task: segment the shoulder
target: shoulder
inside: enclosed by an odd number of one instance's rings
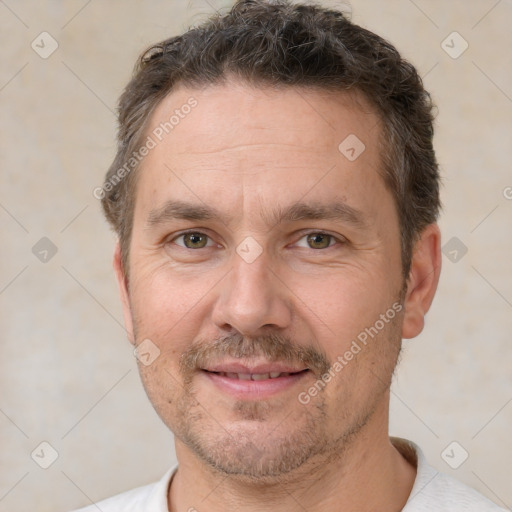
[[[109,498],[85,507],[73,512],[98,512],[98,508],[103,512],[142,512],[149,497],[154,489],[156,484],[152,484],[134,489]]]
[[[409,498],[402,512],[504,512],[504,509],[495,504],[478,492],[448,475],[441,473],[428,464],[422,450],[413,442],[398,438],[391,438],[392,443],[402,454],[405,458],[417,465],[417,475]]]
[[[419,512],[436,510],[450,512],[504,512],[504,509],[495,504],[478,492],[455,479],[445,474],[436,471],[431,480],[422,491],[420,488],[415,495],[412,493],[407,505],[411,504],[411,512]],[[406,507],[403,512],[407,512],[410,510]],[[420,506],[415,507],[415,501]]]
[[[165,474],[160,481],[130,490],[74,511],[72,512],[98,512],[99,509],[102,512],[144,512],[148,511],[155,512],[167,512],[167,492],[170,481],[177,468],[175,466]]]

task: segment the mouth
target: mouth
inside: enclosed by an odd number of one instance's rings
[[[294,372],[281,372],[277,371],[264,373],[247,373],[225,372],[210,372],[207,370],[210,373],[215,373],[220,376],[225,377],[230,379],[243,380],[261,381],[269,379],[276,379],[282,377],[286,377],[307,371],[309,371],[306,369],[300,371]]]
[[[224,364],[201,369],[201,373],[219,390],[238,399],[263,399],[281,393],[294,387],[312,371],[307,368],[294,367],[287,365],[272,363],[254,366],[245,365],[235,362],[228,364]]]

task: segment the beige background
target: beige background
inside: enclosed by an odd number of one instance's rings
[[[1,155],[0,215],[2,252],[0,282],[1,339],[0,348],[0,511],[64,511],[157,479],[174,461],[172,437],[150,407],[141,387],[130,346],[126,341],[110,259],[114,239],[100,213],[100,204],[92,195],[114,155],[115,105],[139,52],[151,43],[180,32],[226,2],[173,0],[147,2],[80,0],[34,2],[0,0],[1,63],[0,69]],[[353,20],[390,39],[418,67],[439,108],[436,143],[444,181],[442,195],[445,208],[440,222],[445,242],[456,236],[469,251],[455,263],[444,255],[440,287],[424,332],[417,339],[408,341],[393,389],[391,433],[418,441],[433,465],[473,486],[503,506],[512,507],[512,349],[512,221],[511,125],[512,117],[512,2],[508,0],[388,0],[353,0]],[[468,452],[470,457],[456,470],[450,468],[440,454],[454,439]],[[470,46],[457,60],[443,50],[442,41],[456,30]],[[46,30],[60,45],[48,59],[41,58],[30,46]],[[31,250],[42,237],[48,237],[58,250],[45,264]],[[59,454],[57,459],[46,471],[33,461],[48,462],[52,450],[38,445],[47,440]],[[464,42],[452,36],[446,41],[456,52]]]

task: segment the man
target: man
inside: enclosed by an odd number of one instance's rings
[[[419,335],[436,290],[441,266],[439,229],[436,223],[440,207],[438,169],[432,145],[432,105],[414,68],[385,40],[347,20],[340,12],[309,6],[259,0],[239,0],[228,14],[215,16],[201,26],[163,42],[145,52],[120,101],[119,151],[98,194],[119,240],[113,257],[130,340],[141,354],[140,375],[153,406],[174,435],[178,462],[157,484],[136,489],[84,509],[104,511],[310,511],[492,511],[500,509],[478,493],[431,468],[414,442],[388,437],[389,389],[403,339]]]

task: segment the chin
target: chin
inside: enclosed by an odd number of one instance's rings
[[[282,482],[308,462],[314,459],[323,459],[324,455],[329,453],[328,437],[322,422],[318,421],[321,416],[320,408],[316,409],[316,414],[304,414],[304,409],[273,422],[272,415],[268,416],[262,408],[249,407],[245,406],[237,409],[237,419],[223,420],[217,421],[201,407],[189,408],[186,414],[180,414],[177,422],[172,425],[168,424],[178,440],[191,451],[200,462],[218,473],[231,476],[241,481],[266,484]]]
[[[236,438],[226,437],[220,442],[204,441],[200,446],[196,443],[188,445],[200,459],[215,471],[233,477],[242,481],[259,482],[266,484],[283,480],[283,478],[297,470],[321,451],[321,446],[315,443],[299,444],[295,435],[288,439],[271,439],[271,442],[259,443],[260,439],[250,438],[246,436],[240,436]]]

